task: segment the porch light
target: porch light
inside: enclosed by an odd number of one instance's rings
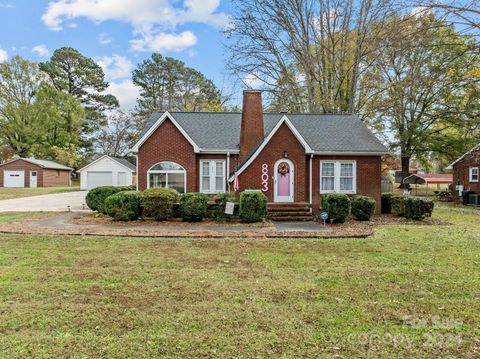
[[[284,158],[288,158],[288,153],[285,149],[284,154]]]

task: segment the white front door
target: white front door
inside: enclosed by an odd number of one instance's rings
[[[293,162],[287,159],[281,159],[275,163],[274,170],[274,202],[294,202],[294,167]]]
[[[30,187],[32,188],[36,188],[37,186],[37,182],[38,172],[36,171],[30,171]]]
[[[19,187],[24,187],[25,185],[24,179],[25,173],[22,169],[22,171],[9,171],[5,170],[4,173],[4,187],[9,187],[11,188],[16,187],[21,188]]]

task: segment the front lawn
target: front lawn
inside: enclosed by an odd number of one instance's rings
[[[462,208],[443,207],[434,215],[455,225],[390,225],[379,227],[375,236],[367,239],[313,240],[284,239],[266,240],[208,240],[30,236],[5,235],[0,238],[0,357],[11,358],[42,357],[132,357],[226,358],[279,357],[452,357],[475,358],[480,356],[480,212]]]
[[[6,188],[0,187],[0,200],[27,197],[40,195],[60,193],[78,191],[80,190],[79,186],[73,186],[69,187],[48,187],[26,188],[28,187],[22,188]]]

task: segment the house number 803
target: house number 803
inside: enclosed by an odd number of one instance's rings
[[[268,166],[267,164],[263,164],[262,167],[262,173],[261,177],[262,183],[262,187],[261,191],[264,192],[268,191],[268,182],[269,178],[268,173]]]

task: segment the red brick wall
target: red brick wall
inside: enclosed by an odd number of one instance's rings
[[[464,186],[464,190],[470,190],[475,192],[480,193],[480,182],[470,182],[469,173],[469,167],[480,167],[480,151],[476,151],[473,155],[468,156],[453,166],[453,186],[456,186],[458,183]],[[454,196],[457,198],[459,196]]]
[[[59,171],[51,169],[45,169],[40,172],[43,178],[42,181],[42,187],[65,187],[70,186],[70,171],[60,170]]]
[[[312,200],[314,210],[318,210],[321,204],[320,181],[320,161],[325,160],[356,160],[356,194],[368,196],[375,198],[377,212],[380,212],[381,207],[381,156],[314,156],[312,167],[312,183],[313,193]]]
[[[61,170],[59,171],[60,175],[57,177],[56,172],[58,171],[54,170],[44,169],[37,165],[27,162],[23,160],[19,160],[0,165],[0,187],[4,187],[4,170],[21,170],[25,171],[25,179],[24,186],[29,188],[30,182],[30,171],[37,171],[37,187],[70,186],[70,171]]]
[[[284,157],[284,152],[287,151],[289,160],[293,162],[295,175],[294,182],[294,200],[297,202],[303,202],[308,201],[308,187],[305,187],[307,171],[307,160],[304,147],[296,138],[284,122],[255,160],[239,176],[239,181],[240,191],[247,189],[261,189],[262,185],[261,174],[262,176],[262,165],[267,163],[268,167],[269,180],[268,191],[264,193],[271,202],[274,198],[274,167],[276,162]]]
[[[187,173],[187,192],[194,192],[198,189],[197,162],[193,147],[188,141],[169,119],[166,119],[160,126],[141,146],[138,153],[138,186],[139,190],[145,190],[147,187],[147,173],[150,168],[158,162],[167,161],[175,162],[184,167]]]

